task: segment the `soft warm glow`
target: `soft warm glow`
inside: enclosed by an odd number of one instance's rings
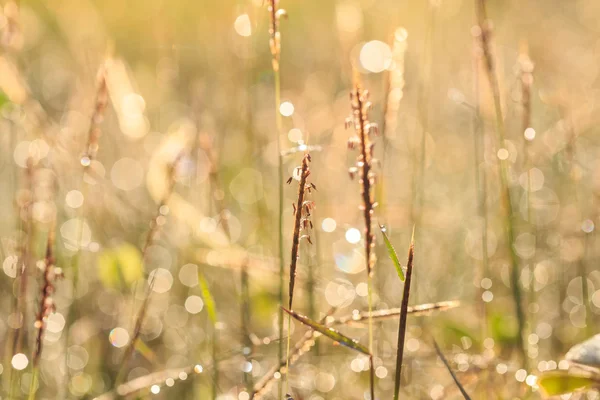
[[[384,71],[389,67],[392,61],[392,52],[389,45],[380,41],[374,40],[364,44],[360,52],[360,62],[363,68],[370,72],[377,73]]]
[[[248,37],[252,35],[252,31],[251,22],[249,16],[246,14],[240,14],[236,19],[234,23],[234,28],[237,34],[244,37]]]

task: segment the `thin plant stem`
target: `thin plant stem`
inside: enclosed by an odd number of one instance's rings
[[[465,400],[470,400],[470,397],[452,370],[446,358],[439,347],[438,343],[434,340],[433,341],[434,347],[438,356],[442,361],[446,368],[449,372],[456,385],[463,396]]]
[[[156,274],[153,274],[147,287],[142,304],[135,319],[133,332],[129,343],[125,350],[115,382],[118,386],[122,382],[130,360],[135,350],[137,342],[139,338],[154,288]],[[145,265],[148,250],[154,241],[154,237],[158,231],[160,226],[159,221],[164,218],[164,207],[169,207],[167,206],[175,185],[175,175],[177,163],[184,154],[180,153],[173,162],[167,166],[167,187],[162,199],[158,206],[156,215],[152,218],[149,231],[142,249],[141,261],[142,269]]]
[[[398,400],[401,381],[401,376],[404,347],[405,338],[408,313],[408,306],[413,269],[414,249],[414,227],[409,249],[408,256],[407,267],[405,277],[401,306],[397,342],[397,349],[396,366],[394,388],[394,400]]]
[[[488,233],[488,229],[489,223],[487,209],[487,171],[486,166],[483,161],[485,150],[485,145],[484,143],[485,135],[482,124],[480,109],[480,55],[481,49],[479,37],[480,33],[479,29],[474,29],[473,74],[473,101],[474,105],[472,121],[473,137],[474,141],[475,181],[475,187],[477,199],[477,206],[478,214],[482,221],[481,244],[482,259],[481,264],[479,285],[480,289],[477,293],[476,303],[480,304],[481,322],[481,328],[482,338],[487,337],[488,333],[487,327],[488,311],[488,307],[486,302],[481,301],[483,293],[485,290],[481,285],[481,280],[489,276]]]
[[[371,139],[371,135],[379,132],[376,124],[370,122],[368,114],[371,107],[368,91],[362,88],[358,72],[354,71],[353,89],[350,95],[352,114],[346,121],[346,126],[354,126],[356,135],[349,139],[348,144],[349,149],[359,148],[359,154],[357,158],[356,166],[349,169],[351,179],[357,174],[359,178],[361,201],[360,209],[363,213],[364,225],[364,239],[365,261],[367,273],[367,283],[369,318],[369,353],[373,356],[373,334],[372,319],[373,299],[372,295],[373,285],[372,281],[376,260],[375,251],[375,235],[372,229],[372,221],[376,205],[374,198],[375,174],[372,169],[374,144]],[[374,375],[370,376],[372,397],[374,400]]]
[[[425,24],[425,34],[423,64],[423,77],[419,80],[417,98],[417,115],[421,132],[419,148],[418,152],[414,152],[413,161],[412,188],[412,195],[410,211],[411,222],[417,229],[417,234],[421,235],[423,231],[421,225],[425,194],[425,181],[427,150],[427,137],[429,133],[430,126],[429,117],[431,83],[432,77],[434,48],[433,41],[435,27],[436,7],[433,2],[429,2],[427,18]],[[422,300],[418,289],[414,296],[414,300],[418,302]],[[417,241],[421,242],[420,237],[417,237]]]
[[[282,119],[279,109],[281,101],[280,58],[281,50],[281,39],[279,29],[280,16],[285,15],[285,10],[278,9],[278,0],[269,0],[268,10],[270,15],[270,24],[269,28],[270,38],[270,48],[272,56],[272,67],[274,75],[275,114],[276,132],[275,131],[278,157],[278,246],[279,268],[279,301],[280,305],[278,313],[278,329],[279,337],[283,338],[283,320],[284,316],[282,308],[284,299],[284,277],[285,267],[284,263],[283,228],[283,158],[281,145]],[[278,360],[283,359],[283,343],[280,339],[278,343]],[[280,383],[278,399],[283,397],[282,386]]]
[[[300,240],[305,239],[311,244],[310,234],[300,234],[313,226],[310,220],[311,212],[313,208],[313,202],[309,200],[305,200],[306,192],[310,192],[316,187],[307,180],[310,173],[309,164],[311,160],[311,155],[307,152],[302,159],[302,164],[299,168],[300,174],[299,179],[297,203],[294,206],[294,217],[295,215],[291,254],[290,268],[289,289],[289,298],[288,307],[292,310],[297,263],[299,256]],[[291,318],[288,318],[288,324],[287,353],[289,356],[291,337]],[[288,380],[289,370],[285,378],[286,386],[285,391],[288,392]],[[291,176],[287,182],[294,180]]]
[[[523,366],[527,368],[527,356],[525,352],[525,340],[524,335],[526,318],[522,308],[522,296],[520,284],[520,271],[518,257],[514,248],[515,230],[510,189],[508,178],[508,159],[499,159],[501,203],[505,219],[505,226],[506,242],[510,255],[511,267],[510,278],[513,301],[518,325],[518,349],[522,358]],[[485,5],[485,0],[476,0],[477,18],[481,33],[482,50],[485,62],[487,74],[492,93],[495,112],[497,143],[499,149],[504,148],[505,142],[505,130],[500,95],[500,91],[496,68],[490,46],[491,34],[491,27],[487,17]]]
[[[49,315],[55,311],[55,305],[52,296],[55,291],[55,281],[63,277],[62,269],[55,267],[55,260],[54,250],[55,238],[55,220],[51,225],[48,234],[45,258],[43,261],[43,277],[39,302],[39,307],[37,312],[35,325],[37,332],[34,349],[32,357],[32,375],[29,392],[28,400],[34,400],[36,396],[38,376],[39,372],[39,363],[42,355],[44,336]]]

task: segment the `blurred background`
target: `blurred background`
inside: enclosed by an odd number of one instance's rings
[[[125,381],[180,367],[174,378],[161,376],[139,394],[159,398],[247,400],[252,387],[277,363],[277,323],[279,303],[277,138],[284,154],[284,180],[293,175],[308,144],[311,154],[311,181],[315,184],[312,243],[301,242],[294,309],[317,320],[335,306],[335,317],[367,309],[363,224],[358,181],[348,177],[357,155],[346,146],[353,129],[346,130],[353,68],[359,72],[373,104],[369,119],[379,124],[380,137],[374,137],[377,179],[375,224],[384,224],[402,262],[415,225],[415,258],[411,305],[460,299],[459,308],[409,318],[402,392],[404,397],[424,399],[461,398],[430,344],[434,336],[473,397],[494,399],[539,398],[533,376],[558,367],[567,348],[597,332],[600,310],[600,277],[595,229],[599,216],[600,171],[598,118],[600,51],[600,3],[595,0],[488,0],[488,15],[494,26],[490,38],[507,141],[500,147],[496,135],[496,113],[476,28],[475,1],[460,0],[405,2],[382,0],[280,1],[289,18],[281,19],[281,104],[275,103],[267,5],[263,0],[163,1],[22,0],[2,3],[0,71],[0,204],[2,261],[0,335],[3,343],[2,390],[22,399],[29,393],[41,275],[35,265],[44,258],[48,233],[56,227],[55,258],[65,275],[54,287],[55,312],[48,317],[40,365],[38,398],[94,398],[113,389],[149,276],[154,276],[153,292],[138,346],[125,371]],[[368,399],[368,362],[364,356],[323,339],[291,367],[289,381],[296,399]],[[398,318],[375,324],[376,397],[392,398]],[[400,307],[402,286],[377,230],[374,309]],[[522,310],[526,311],[522,345],[519,336],[511,277],[511,247],[504,232],[509,219],[513,227]],[[297,185],[284,186],[284,260],[289,263]],[[15,309],[20,261],[31,267],[23,316]],[[507,161],[512,202],[508,220],[502,210],[499,160]],[[341,328],[349,336],[367,344],[366,323]],[[15,360],[13,336],[24,331],[22,351],[28,358]],[[307,329],[293,322],[292,346]],[[278,136],[274,113],[282,113],[283,130]],[[103,95],[108,99],[104,111],[96,105]],[[265,398],[276,398],[276,383]]]

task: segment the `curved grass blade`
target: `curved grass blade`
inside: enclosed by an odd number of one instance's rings
[[[399,394],[404,346],[406,332],[406,328],[408,312],[408,305],[413,266],[414,250],[414,226],[411,241],[408,253],[407,267],[400,313],[400,318],[398,334],[397,349],[396,367],[394,389],[394,400],[398,400]]]
[[[467,400],[471,400],[470,396],[468,394],[454,373],[451,368],[447,360],[443,354],[437,343],[434,338],[433,343],[437,354],[444,364],[447,370],[448,370],[456,385],[465,399]]]
[[[405,282],[405,276],[400,262],[396,252],[387,234],[387,229],[384,225],[380,225],[380,229],[390,258],[395,266],[398,276],[401,281]]]
[[[579,375],[572,372],[556,370],[543,374],[538,378],[537,383],[541,390],[542,394],[546,397],[555,396],[570,393],[581,390],[588,390],[600,386],[600,381],[590,376]]]
[[[282,307],[283,310],[294,318],[316,331],[338,343],[369,356],[371,355],[367,347],[333,329],[295,312]]]

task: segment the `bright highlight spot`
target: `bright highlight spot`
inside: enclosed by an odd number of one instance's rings
[[[12,357],[11,364],[14,369],[18,370],[22,370],[26,368],[29,362],[29,361],[26,355],[22,353],[17,353]]]
[[[503,148],[502,148],[498,150],[497,155],[500,160],[507,160],[509,156],[509,153],[507,149]]]
[[[335,231],[337,225],[335,220],[331,218],[325,218],[322,222],[322,230],[329,233]]]
[[[157,268],[149,274],[148,281],[149,285],[153,281],[153,291],[157,293],[164,293],[170,290],[172,286],[173,282],[173,277],[170,272],[166,269],[162,268]]]
[[[363,67],[370,72],[377,73],[384,71],[391,65],[392,59],[392,52],[389,46],[383,42],[375,40],[366,43],[362,48],[360,52],[360,62]]]
[[[593,221],[589,219],[585,219],[587,220],[583,221],[581,228],[583,232],[588,233],[592,233],[595,227],[595,226]]]
[[[355,228],[351,228],[346,231],[345,237],[348,242],[354,244],[358,243],[361,239],[361,234],[359,230]]]
[[[192,314],[196,314],[202,311],[204,304],[202,298],[198,296],[192,295],[187,298],[185,302],[185,308],[188,312]]]
[[[536,132],[533,128],[529,127],[524,132],[524,136],[526,140],[531,141],[535,138],[536,134]]]
[[[294,112],[294,106],[291,102],[287,101],[286,102],[282,102],[279,109],[281,114],[286,117],[290,117]]]
[[[251,36],[252,32],[251,23],[249,16],[246,14],[240,14],[236,19],[234,23],[234,28],[236,32],[237,33],[241,36],[243,37],[247,37]]]
[[[118,327],[112,330],[109,334],[109,342],[115,347],[120,348],[126,346],[129,341],[129,334],[124,328]]]
[[[80,191],[76,190],[72,190],[67,193],[67,194],[65,198],[65,201],[68,206],[72,208],[78,208],[82,206],[84,200],[84,196],[83,195]]]

